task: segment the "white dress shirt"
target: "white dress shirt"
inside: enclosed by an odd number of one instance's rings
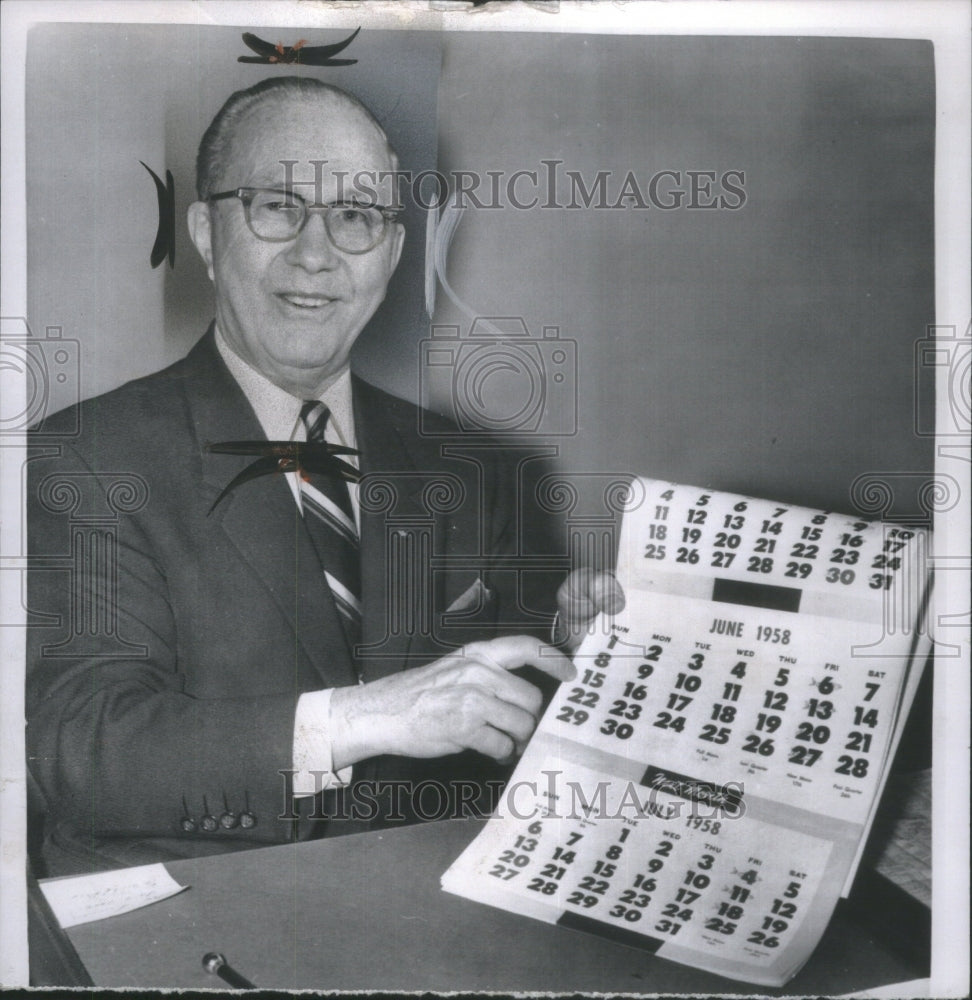
[[[294,796],[311,795],[318,789],[343,786],[350,780],[351,767],[333,772],[330,713],[331,688],[301,694],[296,707],[293,746]],[[251,405],[268,439],[306,441],[306,431],[299,414],[303,401],[280,388],[238,356],[226,342],[217,325],[215,337],[220,355]],[[346,368],[318,397],[332,412],[325,431],[325,441],[354,448],[356,440],[354,425],[350,371]],[[302,511],[298,473],[285,474],[298,508]],[[360,512],[356,484],[348,484],[355,521],[360,531]],[[345,460],[357,466],[357,456],[344,456]],[[311,771],[326,772],[319,783]]]

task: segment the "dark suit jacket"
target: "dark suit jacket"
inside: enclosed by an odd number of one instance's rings
[[[355,682],[350,654],[316,556],[286,481],[273,475],[240,486],[209,513],[221,489],[253,459],[207,453],[206,443],[264,437],[250,405],[222,363],[210,331],[183,361],[48,420],[28,465],[29,538],[28,763],[41,793],[45,821],[42,871],[51,874],[269,844],[321,833],[320,821],[293,820],[282,771],[291,767],[295,704],[301,692]],[[361,457],[361,529],[363,632],[359,668],[366,681],[430,660],[461,643],[503,631],[543,630],[554,581],[518,567],[517,482],[497,449],[418,433],[418,409],[357,379],[354,384],[356,430]],[[355,777],[427,777],[455,773],[497,777],[480,756],[429,763],[386,758],[355,767]],[[479,577],[488,586],[489,595],[451,623],[443,614]],[[246,812],[256,825],[203,832],[202,817]],[[546,593],[547,607],[522,597],[526,578]]]

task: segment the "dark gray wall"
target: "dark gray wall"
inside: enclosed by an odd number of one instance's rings
[[[833,39],[662,38],[508,35],[487,47],[473,35],[458,35],[445,50],[440,107],[440,160],[446,167],[516,170],[556,157],[588,178],[606,168],[622,179],[630,169],[645,182],[659,170],[745,170],[747,201],[740,211],[693,210],[482,212],[462,220],[449,273],[457,294],[482,313],[521,313],[533,329],[552,323],[578,342],[579,435],[561,446],[567,468],[629,468],[662,478],[848,510],[850,484],[865,471],[931,469],[932,443],[913,434],[913,345],[933,319],[933,69],[930,43]]]

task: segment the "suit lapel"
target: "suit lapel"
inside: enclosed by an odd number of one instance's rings
[[[419,604],[431,602],[432,593],[414,594],[402,589],[407,586],[426,588],[431,586],[428,570],[407,575],[401,561],[406,535],[413,533],[417,543],[420,531],[431,526],[434,532],[429,553],[441,551],[440,518],[431,519],[421,497],[429,470],[423,468],[413,446],[417,427],[398,427],[388,409],[387,402],[371,385],[354,377],[353,390],[355,421],[363,480],[360,488],[363,623],[362,642],[364,649],[360,664],[367,681],[404,669],[420,623],[413,618]],[[396,607],[399,595],[403,595],[410,608]],[[391,499],[388,504],[377,501],[386,497]]]
[[[225,533],[256,576],[262,580],[313,667],[326,686],[356,682],[345,635],[322,574],[318,560],[291,491],[283,476],[271,475],[244,484],[225,497],[208,518]],[[228,440],[265,440],[264,432],[245,396],[222,362],[211,330],[189,356],[185,389],[200,455],[204,504],[211,505],[230,480],[255,459],[250,457],[212,454],[205,449],[208,444]]]

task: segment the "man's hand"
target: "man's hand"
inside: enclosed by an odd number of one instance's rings
[[[420,668],[412,669],[359,686],[334,689],[331,700],[331,736],[335,770],[382,753],[432,758],[471,749],[502,761],[523,750],[535,727],[543,700],[539,689],[509,672],[528,663],[561,681],[574,679],[577,671],[568,659],[556,649],[523,634],[474,643]]]
[[[558,589],[557,598],[559,615],[554,639],[570,653],[574,652],[588,633],[598,612],[615,615],[625,607],[624,591],[612,573],[600,573],[583,568],[571,572]]]

